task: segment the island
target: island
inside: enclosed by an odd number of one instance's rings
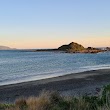
[[[79,44],[75,42],[71,42],[71,43],[64,45],[61,46],[55,49],[40,49],[34,50],[38,52],[39,51],[57,51],[58,52],[59,51],[67,53],[95,53],[104,52],[108,50],[109,49],[102,50],[104,49],[90,47],[86,48],[80,44]]]

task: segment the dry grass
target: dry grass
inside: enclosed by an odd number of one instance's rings
[[[46,93],[42,93],[39,97],[31,97],[26,100],[27,106],[28,106],[28,110],[48,110],[50,106],[51,102],[49,98],[49,96],[48,92],[44,92]]]
[[[48,91],[45,91],[41,92],[41,94],[37,97],[30,97],[26,99],[24,98],[20,98],[15,101],[15,107],[7,109],[5,110],[51,110],[51,108],[54,104],[58,103],[61,98],[59,94],[57,92],[51,91],[52,92]]]
[[[58,92],[50,91],[52,92],[48,91],[44,91],[37,97],[30,97],[26,99],[27,98],[20,98],[16,100],[14,106],[9,108],[9,107],[6,109],[4,110],[110,110],[110,86],[106,86],[103,90],[101,94],[97,96],[86,96],[80,97],[74,98],[76,97],[70,97],[64,98],[66,97],[61,97]]]

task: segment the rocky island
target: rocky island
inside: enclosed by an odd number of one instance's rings
[[[75,42],[72,42],[66,45],[63,45],[59,47],[56,49],[38,49],[35,51],[60,51],[68,53],[97,53],[107,51],[105,50],[104,50],[97,48],[90,47],[86,48],[85,49],[83,45],[82,47],[82,45]]]

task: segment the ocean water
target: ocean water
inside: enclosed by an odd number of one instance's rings
[[[0,85],[5,85],[9,84],[18,83],[22,82],[35,80],[48,78],[52,77],[59,76],[72,73],[76,73],[91,70],[103,69],[107,69],[110,68],[110,52],[101,53],[93,54],[81,54],[79,53],[75,54],[56,52],[30,52],[15,50],[11,51],[2,51],[4,50],[0,51]]]

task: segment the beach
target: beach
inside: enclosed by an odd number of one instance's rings
[[[15,84],[0,86],[0,102],[5,102],[10,103],[14,101],[16,99],[20,97],[27,97],[34,96],[38,96],[41,91],[45,90],[49,90],[58,91],[61,95],[68,96],[80,96],[86,94],[96,94],[96,88],[101,88],[105,85],[109,84],[110,82],[110,69],[102,69],[98,70],[94,70],[78,73],[70,74],[62,76],[51,78],[39,80],[26,82]]]

